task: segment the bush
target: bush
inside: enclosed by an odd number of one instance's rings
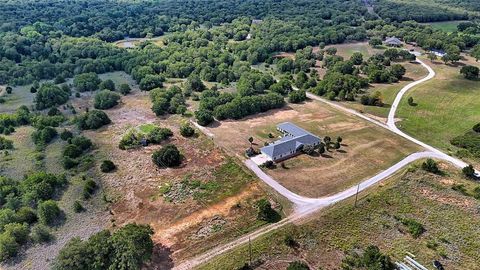
[[[73,205],[73,209],[75,213],[79,213],[85,210],[85,209],[79,201],[75,201]]]
[[[475,176],[475,170],[471,164],[467,166],[462,169],[463,174],[467,177],[470,178],[474,178]]]
[[[460,73],[464,75],[465,78],[469,80],[473,80],[478,79],[480,71],[479,67],[468,65],[467,66],[463,66],[460,71]]]
[[[90,72],[91,73],[86,73],[80,74],[74,77],[73,84],[77,91],[82,92],[90,91],[94,91],[98,89],[101,82],[101,81],[96,73]]]
[[[4,228],[7,224],[17,222],[17,217],[15,213],[12,209],[6,208],[2,208],[4,209],[0,209],[0,232],[4,232]]]
[[[440,173],[440,171],[437,164],[433,159],[429,158],[424,162],[422,164],[422,169],[428,172],[430,172],[436,174]]]
[[[263,221],[265,221],[271,223],[278,222],[281,218],[279,214],[272,208],[270,202],[266,199],[260,199],[262,200],[257,201],[256,206],[257,204],[258,212],[257,219]]]
[[[65,78],[61,75],[59,75],[55,77],[54,82],[56,84],[61,84],[66,82]]]
[[[79,129],[84,130],[93,129],[97,129],[101,127],[110,123],[111,123],[111,121],[106,113],[102,111],[98,110],[93,110],[84,114],[77,119],[77,125]]]
[[[78,147],[83,151],[90,149],[93,145],[90,139],[87,138],[83,136],[74,136],[70,141],[70,143]]]
[[[113,92],[109,90],[103,90],[101,91],[95,95],[94,100],[94,108],[99,109],[108,109],[118,105],[118,101],[120,100],[120,96],[116,93]]]
[[[194,135],[195,133],[195,129],[191,127],[188,123],[184,124],[180,127],[180,134],[185,137],[190,137]]]
[[[123,95],[128,95],[131,91],[131,89],[129,85],[125,83],[119,86],[119,92]]]
[[[294,103],[300,103],[306,100],[306,92],[303,90],[300,90],[296,91],[291,91],[288,96],[289,98],[289,102]]]
[[[64,104],[68,101],[69,97],[69,93],[65,92],[59,87],[51,83],[46,83],[41,86],[36,95],[35,99],[35,103],[36,109],[41,110],[52,107]]]
[[[476,132],[476,133],[480,133],[480,123],[477,123],[477,124],[473,126],[472,130]]]
[[[3,234],[0,234],[0,261],[4,261],[17,255],[19,247],[19,245],[15,240],[15,238],[11,235],[5,233],[1,233]]]
[[[206,126],[212,122],[214,121],[213,114],[211,111],[201,109],[195,112],[195,116],[197,120],[197,123],[202,126]]]
[[[32,138],[35,144],[38,145],[45,145],[49,143],[57,136],[57,132],[54,128],[50,127],[43,127],[45,128],[38,129],[32,133]]]
[[[361,254],[354,252],[348,255],[343,259],[342,264],[342,269],[346,270],[355,269],[374,269],[389,270],[393,270],[397,269],[395,264],[391,260],[389,256],[381,253],[378,247],[374,246],[368,246]]]
[[[73,159],[78,157],[82,155],[83,151],[78,146],[71,144],[68,145],[67,144],[63,150],[63,157],[73,158],[71,159]]]
[[[12,236],[19,245],[25,244],[28,241],[29,231],[28,225],[25,223],[22,224],[18,223],[10,223],[5,226],[5,230],[4,234],[7,234]]]
[[[99,86],[99,88],[103,90],[104,89],[112,91],[115,91],[116,87],[115,89],[115,84],[111,79],[107,79],[107,80],[101,82]]]
[[[79,162],[69,157],[63,157],[62,160],[62,164],[63,168],[68,170],[69,169],[76,167],[79,163]]]
[[[149,143],[159,143],[167,139],[172,136],[173,136],[173,132],[170,129],[166,128],[154,127],[148,134],[147,132],[147,137],[146,137]]]
[[[158,75],[149,74],[142,78],[139,84],[139,88],[144,91],[149,91],[155,88],[159,88],[163,87],[163,83],[165,80],[164,76]]]
[[[413,219],[405,218],[403,219],[401,219],[401,223],[406,226],[407,226],[408,231],[414,238],[418,238],[425,230],[422,224]]]
[[[101,165],[100,168],[102,172],[107,173],[112,172],[116,167],[114,163],[112,161],[108,160],[103,160]]]
[[[84,199],[86,199],[90,198],[93,193],[94,193],[97,188],[97,186],[96,182],[90,179],[86,181],[84,185],[83,194]]]
[[[56,202],[52,200],[46,200],[48,201],[41,202],[39,205],[37,210],[38,214],[38,218],[40,223],[46,225],[52,225],[60,217],[61,211]]]
[[[297,261],[293,261],[295,262],[292,262],[288,265],[287,270],[308,270],[310,269],[307,264],[303,263],[305,262]]]
[[[0,136],[0,150],[6,150],[13,149],[13,141],[10,140],[5,138],[6,137]]]
[[[182,160],[182,156],[176,146],[172,144],[168,144],[160,149],[160,150],[155,151],[152,155],[152,159],[155,164],[159,167],[161,168],[170,167],[175,167],[180,165]]]
[[[20,223],[24,223],[31,224],[35,223],[38,219],[36,214],[34,210],[32,208],[24,206],[25,207],[21,207],[16,213],[17,217],[17,221]]]
[[[73,133],[70,131],[66,129],[64,129],[60,134],[60,138],[64,141],[66,141],[71,138],[73,137]]]
[[[31,232],[30,237],[35,243],[41,243],[50,242],[53,238],[52,234],[50,232],[49,228],[42,224],[36,224],[31,228]]]

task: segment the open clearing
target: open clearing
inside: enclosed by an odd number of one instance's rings
[[[106,111],[113,123],[96,131],[85,131],[84,134],[92,140],[97,147],[94,154],[97,160],[110,159],[116,164],[117,168],[113,173],[103,174],[96,168],[96,174],[101,180],[106,197],[112,202],[111,207],[113,225],[118,226],[131,222],[150,224],[155,232],[154,239],[156,247],[151,269],[155,269],[161,265],[172,265],[176,262],[207,250],[214,246],[228,241],[246,232],[256,229],[265,224],[256,220],[255,202],[259,199],[268,196],[262,189],[254,176],[237,164],[236,160],[227,156],[222,150],[214,145],[212,140],[201,134],[191,138],[184,138],[179,133],[180,123],[189,120],[177,115],[156,117],[152,111],[148,93],[135,90],[129,95],[123,97],[120,105]],[[174,136],[161,144],[174,143],[185,156],[182,165],[177,168],[159,169],[152,163],[151,156],[154,150],[160,149],[160,144],[129,150],[119,150],[118,144],[123,135],[131,128],[136,128],[146,124],[152,124],[172,129]],[[84,106],[91,103],[91,99],[86,95],[79,99],[74,100],[75,107]],[[282,210],[279,204],[276,209]]]
[[[355,117],[346,115],[342,112],[317,102],[309,101],[303,104],[291,104],[287,107],[236,121],[225,121],[214,123],[209,129],[215,136],[215,142],[229,151],[233,155],[243,158],[244,151],[249,147],[248,137],[253,136],[256,149],[260,148],[264,143],[276,140],[276,138],[269,138],[269,132],[277,138],[279,134],[276,130],[276,125],[282,122],[289,121],[321,137],[330,136],[334,141],[337,136],[343,137],[341,150],[333,150],[326,152],[324,156],[313,156],[301,155],[287,160],[283,162],[285,166],[278,165],[275,169],[267,170],[268,174],[290,190],[301,195],[311,197],[319,197],[338,192],[380,172],[397,162],[409,154],[419,150],[417,146],[373,124],[362,121]]]
[[[332,47],[336,48],[337,50],[336,56],[337,55],[341,56],[346,59],[350,58],[355,52],[359,52],[363,54],[364,58],[365,59],[379,53],[383,53],[384,49],[385,48],[379,47],[381,48],[373,48],[372,46],[368,45],[368,42],[356,42],[352,43],[347,43],[331,45],[326,46],[325,49]]]
[[[463,134],[475,124],[480,122],[480,85],[479,81],[472,81],[464,79],[459,72],[461,65],[467,64],[480,66],[480,65],[468,57],[467,60],[461,61],[458,67],[443,64],[438,61],[432,63],[427,60],[437,74],[433,79],[412,89],[401,102],[398,111],[398,116],[402,121],[398,123],[399,128],[426,143],[438,147],[453,154],[457,148],[450,144],[450,139]],[[407,100],[408,95],[412,97],[417,106],[412,106],[408,105]]]
[[[426,23],[431,26],[432,26],[432,28],[443,31],[449,33],[453,32],[458,31],[457,27],[460,23],[465,22],[469,22],[467,21],[445,21],[443,22],[438,22]]]
[[[306,261],[312,269],[338,269],[345,253],[358,248],[364,248],[369,245],[376,245],[385,253],[389,254],[393,260],[401,260],[409,252],[415,254],[419,262],[428,268],[434,259],[440,260],[446,269],[478,269],[478,258],[480,254],[480,224],[479,201],[452,189],[453,185],[464,185],[468,193],[480,184],[463,179],[447,165],[442,163],[441,168],[448,171],[446,176],[440,176],[427,173],[412,166],[374,188],[360,194],[357,208],[353,207],[354,198],[346,200],[325,210],[301,224],[291,225],[265,235],[252,242],[252,250],[254,265],[263,269],[285,269],[289,262],[299,260]],[[247,262],[249,257],[248,246],[246,245],[215,258],[198,269],[235,269]],[[407,227],[399,221],[404,218],[411,218],[422,224],[425,230],[417,239],[411,236]],[[295,248],[286,247],[285,240],[286,235],[291,235],[297,244]]]

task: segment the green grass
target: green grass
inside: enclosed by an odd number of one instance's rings
[[[33,102],[35,95],[35,94],[30,93],[30,89],[31,85],[26,85],[28,86],[20,86],[14,87],[12,93],[10,94],[6,94],[1,98],[3,98],[7,101],[4,103],[0,104],[0,113],[6,113],[13,112],[19,107],[23,105],[31,106],[29,105],[33,104]]]
[[[479,184],[462,179],[455,173],[450,172],[452,176],[440,177],[418,170],[396,175],[381,187],[376,187],[361,195],[357,208],[353,207],[353,199],[349,199],[323,211],[314,218],[301,225],[289,225],[252,241],[253,262],[272,262],[286,259],[291,260],[304,259],[315,269],[337,269],[342,259],[342,254],[356,248],[363,248],[372,244],[379,246],[382,251],[395,259],[402,259],[408,251],[414,253],[420,263],[428,266],[433,259],[440,259],[447,269],[476,269],[477,265],[476,259],[480,254],[480,214],[475,209],[480,205],[479,201],[452,190],[450,184],[444,184],[441,180],[468,184],[470,188]],[[236,269],[248,261],[248,246],[244,245],[212,260],[198,269]],[[406,226],[404,220],[414,220],[423,226],[425,231],[416,238],[411,235],[411,221]],[[288,234],[299,244],[297,249],[288,248],[283,241]]]
[[[157,125],[153,124],[149,123],[151,124],[145,124],[138,127],[139,130],[144,133],[148,133],[147,134],[151,132],[157,127],[158,127]]]
[[[443,22],[437,22],[429,23],[427,24],[432,26],[432,28],[443,31],[449,33],[453,32],[458,30],[457,27],[461,22],[466,22],[464,21],[447,21]]]
[[[434,67],[437,72],[437,77],[417,87],[406,95],[399,106],[398,115],[402,120],[399,124],[399,127],[406,132],[427,143],[445,150],[455,150],[456,148],[450,144],[449,140],[456,136],[461,135],[472,128],[472,126],[480,121],[480,83],[477,81],[470,81],[463,78],[459,73],[459,68],[456,68],[443,65],[435,65]],[[413,97],[418,106],[412,106],[408,105],[407,100],[409,96]]]

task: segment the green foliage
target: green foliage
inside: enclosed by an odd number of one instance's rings
[[[129,85],[130,84],[124,83],[119,86],[119,92],[123,95],[128,95],[131,91],[131,89]]]
[[[461,75],[462,73],[466,79],[470,80],[474,80],[479,78],[480,69],[479,68],[475,66],[467,65],[468,66],[463,66],[460,71]]]
[[[310,269],[307,264],[303,263],[305,262],[297,261],[293,261],[288,265],[287,270],[308,270]]]
[[[270,203],[267,199],[262,199],[256,202],[256,203],[258,210],[257,220],[265,221],[270,223],[274,223],[280,221],[281,217],[272,207]]]
[[[94,91],[98,89],[101,82],[101,81],[96,73],[92,72],[87,72],[89,73],[83,73],[75,76],[74,81],[73,79],[73,84],[76,90],[79,92]]]
[[[472,131],[467,132],[463,135],[455,137],[454,138],[450,140],[450,143],[455,146],[465,149],[471,154],[475,157],[480,157],[480,133],[475,130],[479,128],[476,124],[472,129]]]
[[[85,210],[85,209],[79,201],[75,201],[73,205],[73,209],[75,213],[79,213]]]
[[[183,157],[175,145],[171,144],[168,144],[163,147],[159,150],[155,151],[152,155],[152,159],[155,164],[159,167],[161,168],[170,167],[175,167],[180,165]]]
[[[90,179],[84,183],[83,194],[84,199],[88,199],[93,195],[96,190],[98,186],[97,186],[96,182]]]
[[[82,153],[83,152],[82,149],[77,146],[72,144],[67,144],[63,150],[63,155],[64,157],[68,157],[73,159],[79,157]]]
[[[63,141],[67,141],[67,140],[72,138],[73,137],[73,133],[70,131],[66,129],[65,129],[60,133],[60,137]]]
[[[139,84],[140,89],[144,91],[149,91],[156,88],[160,88],[163,87],[163,83],[165,80],[164,76],[158,75],[149,74],[142,78]]]
[[[42,172],[39,172],[28,175],[20,184],[20,191],[22,195],[24,202],[28,205],[35,205],[38,203],[36,202],[52,199],[56,192],[57,191],[66,184],[66,179],[63,177],[48,173]]]
[[[119,143],[119,148],[123,150],[139,147],[143,145],[143,142],[147,144],[152,143],[157,144],[173,136],[173,132],[167,128],[161,128],[157,126],[153,126],[144,132],[141,130],[136,130],[134,129],[130,130],[124,135]]]
[[[35,103],[36,109],[41,110],[55,106],[65,104],[68,100],[70,94],[66,92],[59,87],[51,83],[42,84],[36,95],[35,99]]]
[[[38,129],[32,133],[32,139],[36,145],[41,146],[43,146],[49,143],[57,136],[57,132],[56,129],[48,126],[43,128]]]
[[[8,223],[4,228],[4,233],[2,234],[6,234],[12,236],[17,244],[22,245],[26,243],[28,241],[30,232],[27,224],[25,223],[22,224],[18,223]]]
[[[285,104],[284,98],[280,95],[275,93],[269,93],[265,95],[245,96],[238,96],[231,101],[225,104],[217,106],[214,111],[215,118],[219,120],[230,119],[240,119],[244,117],[258,113],[267,111],[271,109],[280,108],[284,106]]]
[[[425,231],[425,229],[422,224],[415,220],[410,218],[401,218],[400,221],[403,225],[407,226],[407,229],[410,234],[415,238],[417,238],[422,235]]]
[[[95,95],[94,100],[94,108],[99,109],[108,109],[113,107],[117,105],[120,99],[120,96],[116,93],[109,90],[102,90]]]
[[[111,234],[109,231],[102,231],[93,235],[87,240],[83,241],[78,238],[73,238],[64,246],[55,260],[53,270],[70,270],[97,269],[141,269],[142,264],[150,260],[153,250],[153,242],[150,235],[154,235],[152,229],[147,225],[128,224]]]
[[[376,92],[370,95],[362,95],[360,100],[361,104],[369,106],[377,106],[381,107],[384,105],[382,100],[381,97],[381,93],[378,91],[376,91]]]
[[[111,79],[107,79],[107,80],[101,82],[99,86],[100,89],[104,90],[104,89],[112,91],[115,91],[116,89],[115,84]]]
[[[206,88],[205,86],[199,77],[194,75],[190,75],[192,76],[189,76],[185,84],[185,91],[188,92],[202,92]]]
[[[53,236],[50,231],[50,229],[46,226],[42,224],[35,224],[33,227],[32,225],[30,237],[35,243],[44,243],[49,242],[53,240]]]
[[[369,246],[361,253],[353,252],[349,254],[343,259],[341,267],[343,270],[364,269],[387,270],[395,270],[396,268],[395,264],[391,260],[389,256],[381,253],[378,247],[374,246]]]
[[[112,172],[116,167],[114,163],[112,161],[108,160],[103,160],[101,164],[100,168],[102,172],[107,173]]]
[[[429,158],[424,162],[422,164],[422,169],[429,172],[436,174],[440,173],[440,169],[438,168],[437,161],[436,163],[433,159]]]
[[[205,109],[201,109],[195,112],[195,117],[197,121],[198,124],[202,126],[206,126],[212,122],[214,121],[213,114],[211,111]]]
[[[0,261],[4,261],[8,259],[17,255],[19,247],[19,245],[15,240],[15,239],[12,235],[4,233],[0,234]]]
[[[306,92],[303,90],[300,90],[296,91],[291,91],[288,96],[289,100],[289,102],[294,103],[300,103],[306,100]]]
[[[105,112],[98,110],[94,110],[87,112],[79,117],[78,117],[77,121],[77,125],[79,129],[84,130],[93,129],[97,129],[103,126],[111,123],[111,121],[107,114]]]
[[[369,45],[375,48],[376,47],[380,46],[381,44],[382,46],[382,39],[378,37],[372,37],[369,41]]]
[[[467,177],[470,178],[474,178],[475,176],[475,171],[472,165],[471,164],[467,166],[462,169],[463,174]]]
[[[191,127],[191,125],[187,123],[185,123],[180,126],[180,134],[185,137],[190,137],[194,135],[195,133],[195,129]]]
[[[52,200],[48,200],[40,203],[37,210],[38,218],[39,222],[45,225],[52,225],[56,222],[57,222],[61,214],[61,211],[56,202]]]
[[[182,93],[182,90],[177,86],[173,86],[166,90],[158,88],[151,91],[150,93],[150,97],[153,103],[152,107],[152,111],[158,116],[163,115],[167,113],[174,114],[179,113],[177,114],[182,114],[184,111],[178,109],[185,105],[185,99]]]
[[[38,219],[36,213],[31,207],[24,206],[19,209],[18,209],[16,213],[17,217],[17,221],[20,223],[34,224]]]
[[[13,141],[6,138],[2,136],[0,136],[0,150],[6,150],[13,149]]]

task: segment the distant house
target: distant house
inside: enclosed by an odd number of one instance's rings
[[[263,21],[264,20],[254,19],[252,20],[252,24],[257,25],[262,23]]]
[[[446,52],[441,50],[430,50],[430,52],[435,54],[436,56],[441,58],[442,57],[446,55]]]
[[[283,133],[283,137],[277,141],[267,146],[261,148],[260,151],[274,161],[278,161],[283,160],[298,154],[302,151],[303,147],[308,145],[312,146],[316,146],[321,143],[321,139],[309,132],[289,122],[278,124],[276,129]]]
[[[397,47],[403,46],[402,45],[402,41],[397,38],[394,35],[393,37],[387,38],[384,43],[388,46]]]

